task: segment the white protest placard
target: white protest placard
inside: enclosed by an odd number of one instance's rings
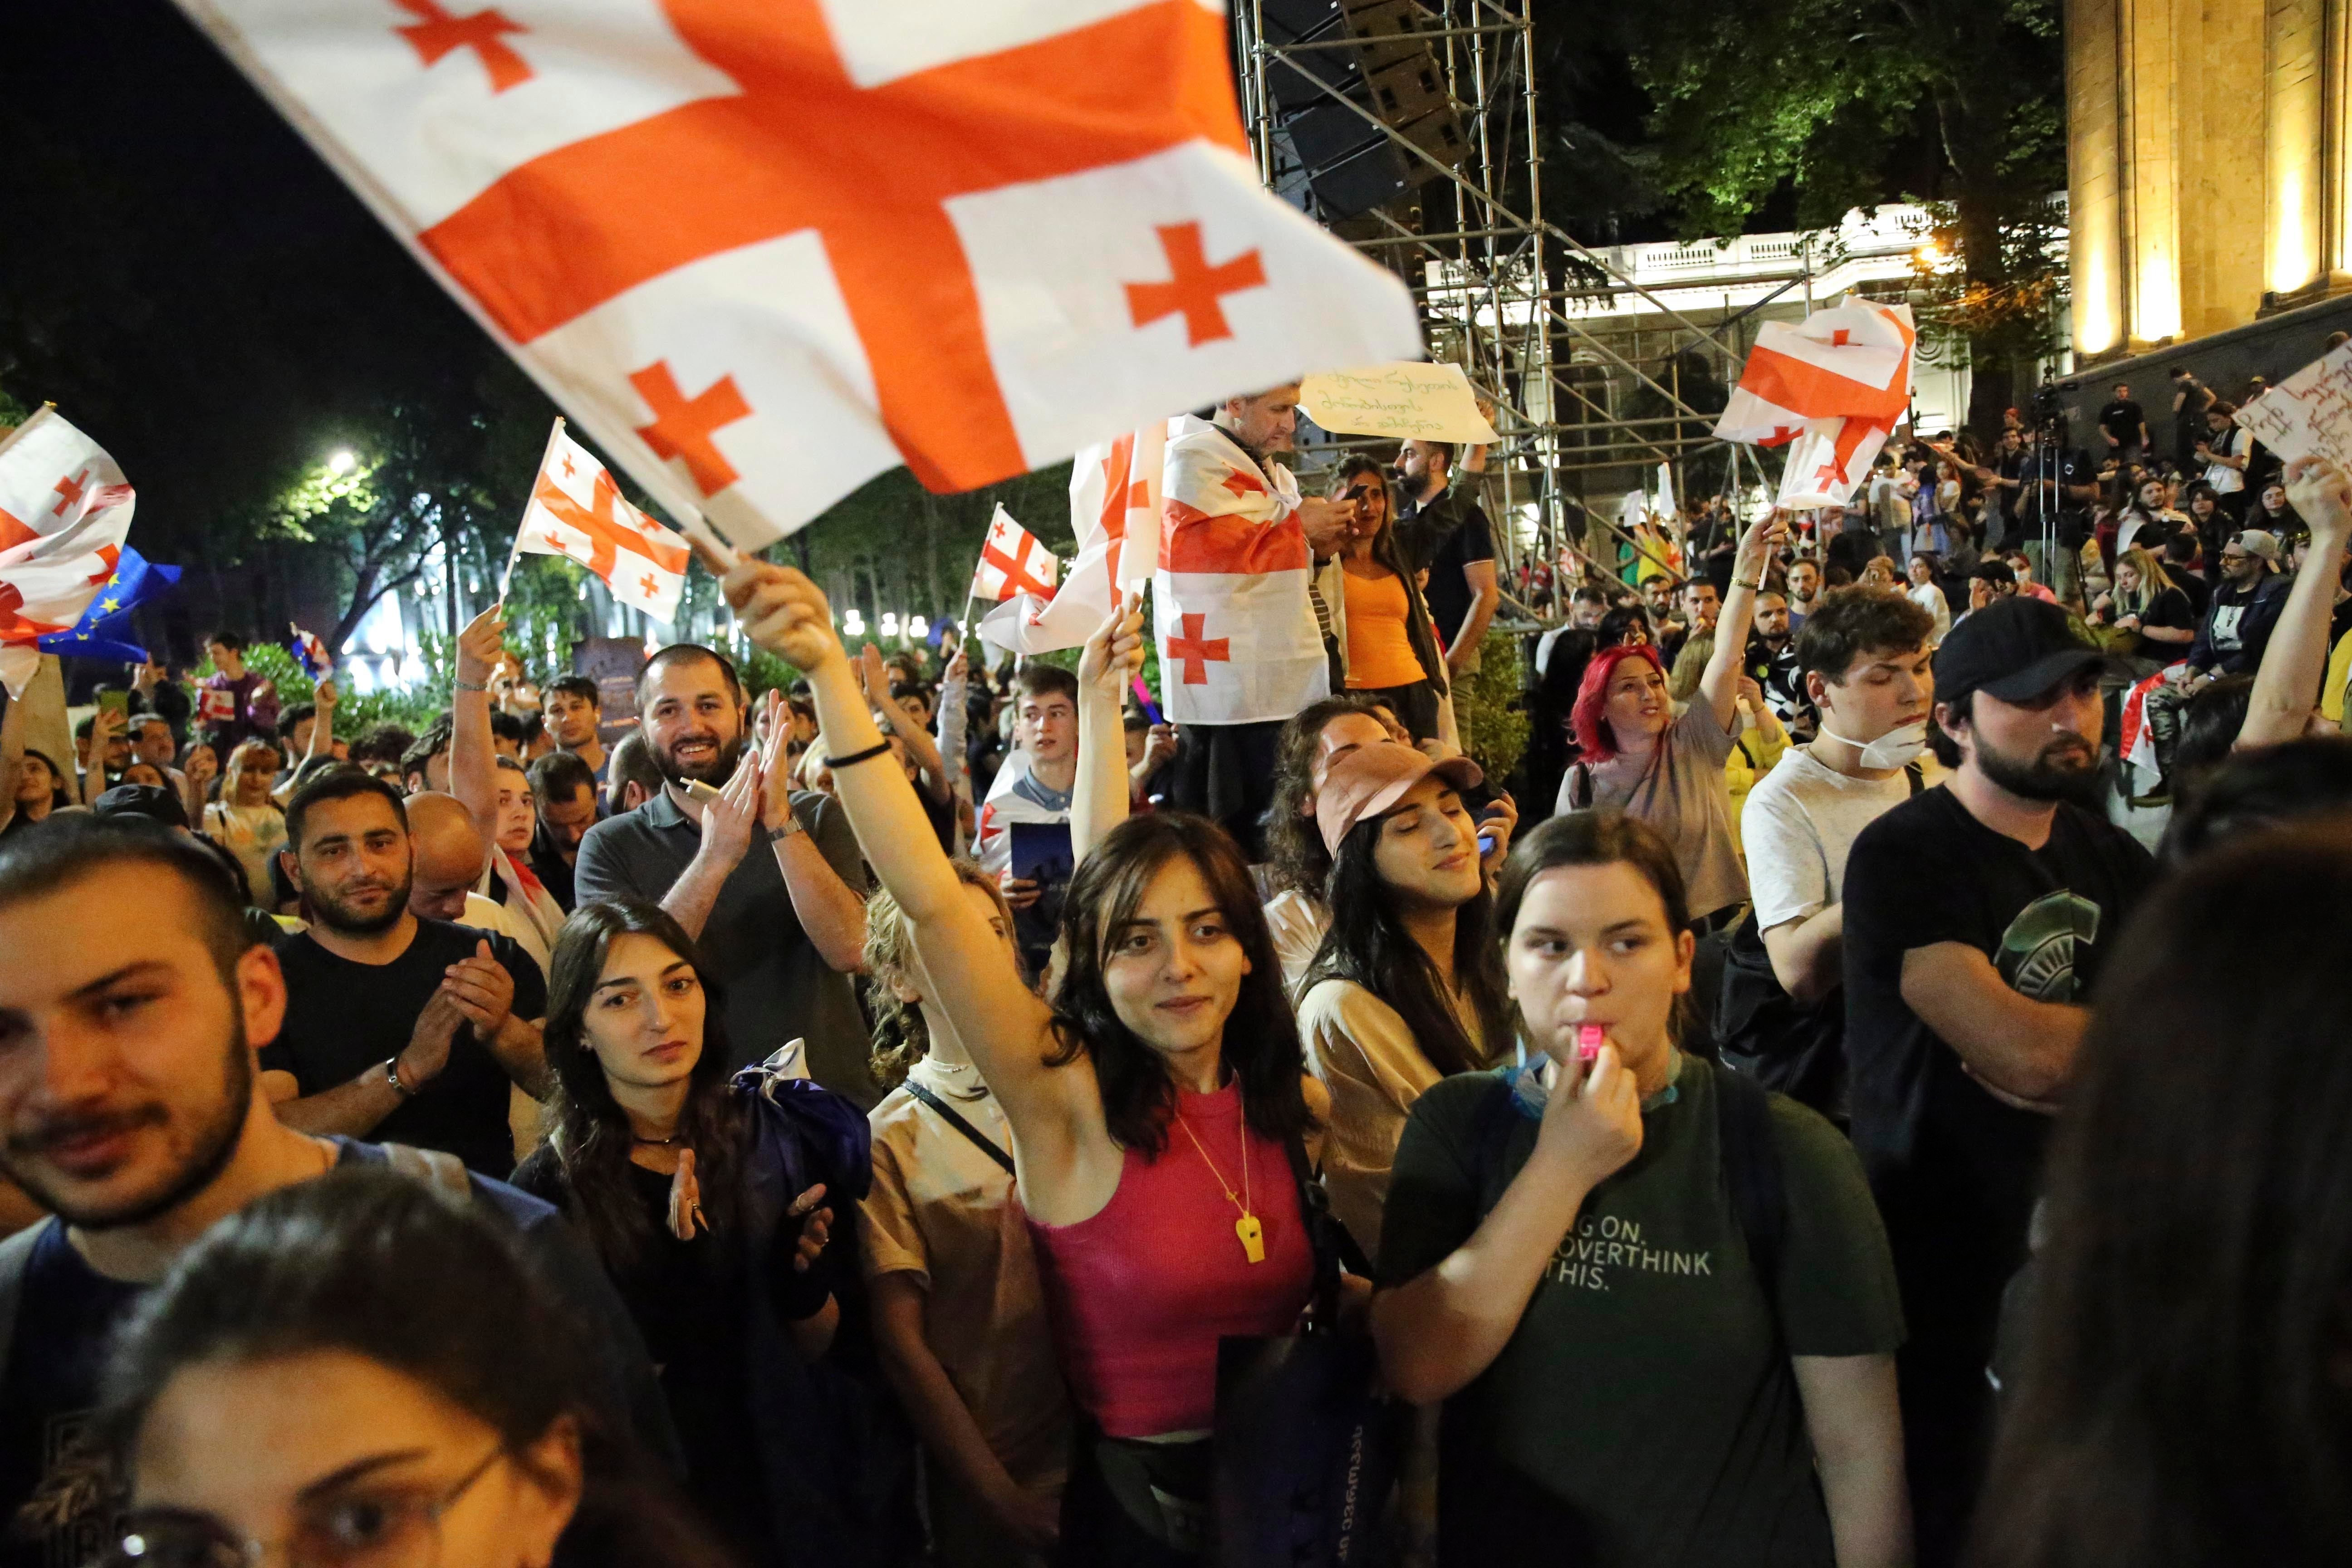
[[[2347,472],[2352,472],[2352,344],[2340,346],[2244,405],[2234,416],[2235,422],[2284,461],[2311,457],[2326,458]]]
[[[1335,434],[1373,436],[1490,446],[1498,437],[1484,416],[1461,368],[1450,363],[1431,363],[1401,362],[1349,371],[1308,375],[1301,384],[1300,405],[1318,426]]]

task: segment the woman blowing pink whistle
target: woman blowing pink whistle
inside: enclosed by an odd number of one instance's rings
[[[1118,692],[1141,655],[1140,612],[1123,604],[1088,644],[1080,668],[1079,762],[1071,814],[1078,863],[1059,931],[1066,968],[1050,1005],[1031,994],[958,879],[901,770],[891,764],[819,591],[798,572],[751,561],[729,569],[724,587],[749,637],[807,673],[840,798],[875,872],[913,924],[915,947],[960,1037],[1005,1111],[1062,1363],[1083,1417],[1062,1514],[1062,1561],[1095,1566],[1195,1563],[1204,1536],[1219,1338],[1288,1333],[1308,1302],[1316,1268],[1299,1181],[1306,1137],[1319,1120],[1271,940],[1240,852],[1213,824],[1172,812],[1123,821],[1128,796]]]

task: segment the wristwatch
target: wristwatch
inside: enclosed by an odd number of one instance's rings
[[[397,1056],[387,1059],[383,1065],[385,1081],[401,1100],[405,1100],[414,1098],[418,1089],[403,1082],[397,1071]]]
[[[768,839],[772,845],[785,837],[800,834],[805,831],[796,816],[788,810],[782,824],[768,829]]]

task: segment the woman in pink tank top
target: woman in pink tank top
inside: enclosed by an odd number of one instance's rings
[[[728,572],[727,593],[751,638],[807,673],[841,800],[875,872],[913,926],[917,958],[1007,1119],[1062,1363],[1084,1420],[1063,1509],[1060,1561],[1097,1567],[1193,1563],[1203,1541],[1219,1339],[1289,1333],[1308,1303],[1316,1266],[1297,1175],[1326,1099],[1307,1077],[1272,941],[1240,850],[1213,823],[1174,812],[1129,819],[1119,692],[1141,656],[1140,611],[1123,604],[1087,645],[1079,672],[1079,764],[1071,809],[1075,873],[1060,926],[1065,969],[1051,1006],[1030,992],[960,883],[899,768],[872,763],[888,757],[819,590],[798,572],[751,561]]]

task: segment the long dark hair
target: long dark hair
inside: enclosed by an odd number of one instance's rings
[[[1265,832],[1275,890],[1297,890],[1320,898],[1332,863],[1318,829],[1303,810],[1314,796],[1313,763],[1323,728],[1334,719],[1348,713],[1373,714],[1378,700],[1360,693],[1330,696],[1307,706],[1285,723],[1277,742],[1275,789]]]
[[[587,1561],[629,1568],[717,1568],[726,1560],[626,1434],[613,1429],[589,1392],[596,1361],[586,1331],[562,1299],[479,1211],[453,1205],[425,1183],[377,1166],[352,1164],[261,1196],[205,1234],[139,1303],[117,1332],[105,1374],[99,1432],[120,1471],[130,1471],[148,1412],[179,1372],[205,1363],[269,1362],[328,1350],[353,1352],[423,1384],[497,1432],[511,1461],[530,1476],[526,1452],[565,1416],[581,1431],[584,1484],[580,1505],[558,1545],[556,1563]]]
[[[1979,1517],[1979,1562],[1996,1568],[2041,1568],[2092,1562],[2176,1568],[2221,1563],[2307,1563],[2340,1561],[2352,1534],[2352,1398],[2343,1370],[2352,1352],[2352,1163],[2344,1157],[2344,1129],[2352,1123],[2352,996],[2329,963],[2280,960],[2352,949],[2352,833],[2338,822],[2259,834],[2201,859],[2163,886],[2132,922],[2102,976],[2051,1159],[2046,1240],[2027,1346]]]
[[[1396,1011],[1432,1065],[1445,1076],[1479,1068],[1513,1037],[1507,987],[1493,926],[1493,898],[1483,883],[1474,898],[1456,909],[1453,962],[1457,985],[1477,1016],[1483,1046],[1465,1028],[1434,963],[1405,927],[1397,911],[1397,897],[1378,874],[1375,854],[1384,817],[1361,820],[1342,838],[1326,891],[1333,921],[1301,985],[1303,990],[1326,977],[1346,980],[1363,987]]]
[[[1151,880],[1164,866],[1182,856],[1195,866],[1252,965],[1223,1031],[1223,1058],[1239,1083],[1247,1122],[1260,1136],[1284,1141],[1305,1132],[1312,1121],[1300,1087],[1304,1063],[1295,1016],[1284,990],[1281,966],[1245,862],[1233,841],[1213,821],[1187,813],[1163,812],[1129,818],[1112,830],[1078,867],[1066,896],[1060,932],[1066,964],[1053,1003],[1061,1046],[1047,1063],[1065,1067],[1084,1055],[1094,1062],[1109,1131],[1118,1142],[1156,1156],[1164,1149],[1176,1089],[1159,1056],[1118,1017],[1102,977],[1105,951],[1132,920]]]
[[[552,1145],[574,1199],[573,1216],[610,1269],[629,1268],[655,1232],[628,1177],[634,1131],[585,1037],[584,1019],[614,936],[631,933],[648,935],[663,943],[692,968],[704,991],[706,1005],[700,1054],[689,1076],[688,1096],[677,1131],[681,1143],[694,1151],[702,1204],[715,1235],[730,1235],[739,1209],[740,1171],[747,1133],[746,1105],[731,1091],[722,993],[691,940],[665,910],[636,900],[583,903],[564,924],[552,954],[544,1037],[545,1055],[557,1080],[551,1107]]]

